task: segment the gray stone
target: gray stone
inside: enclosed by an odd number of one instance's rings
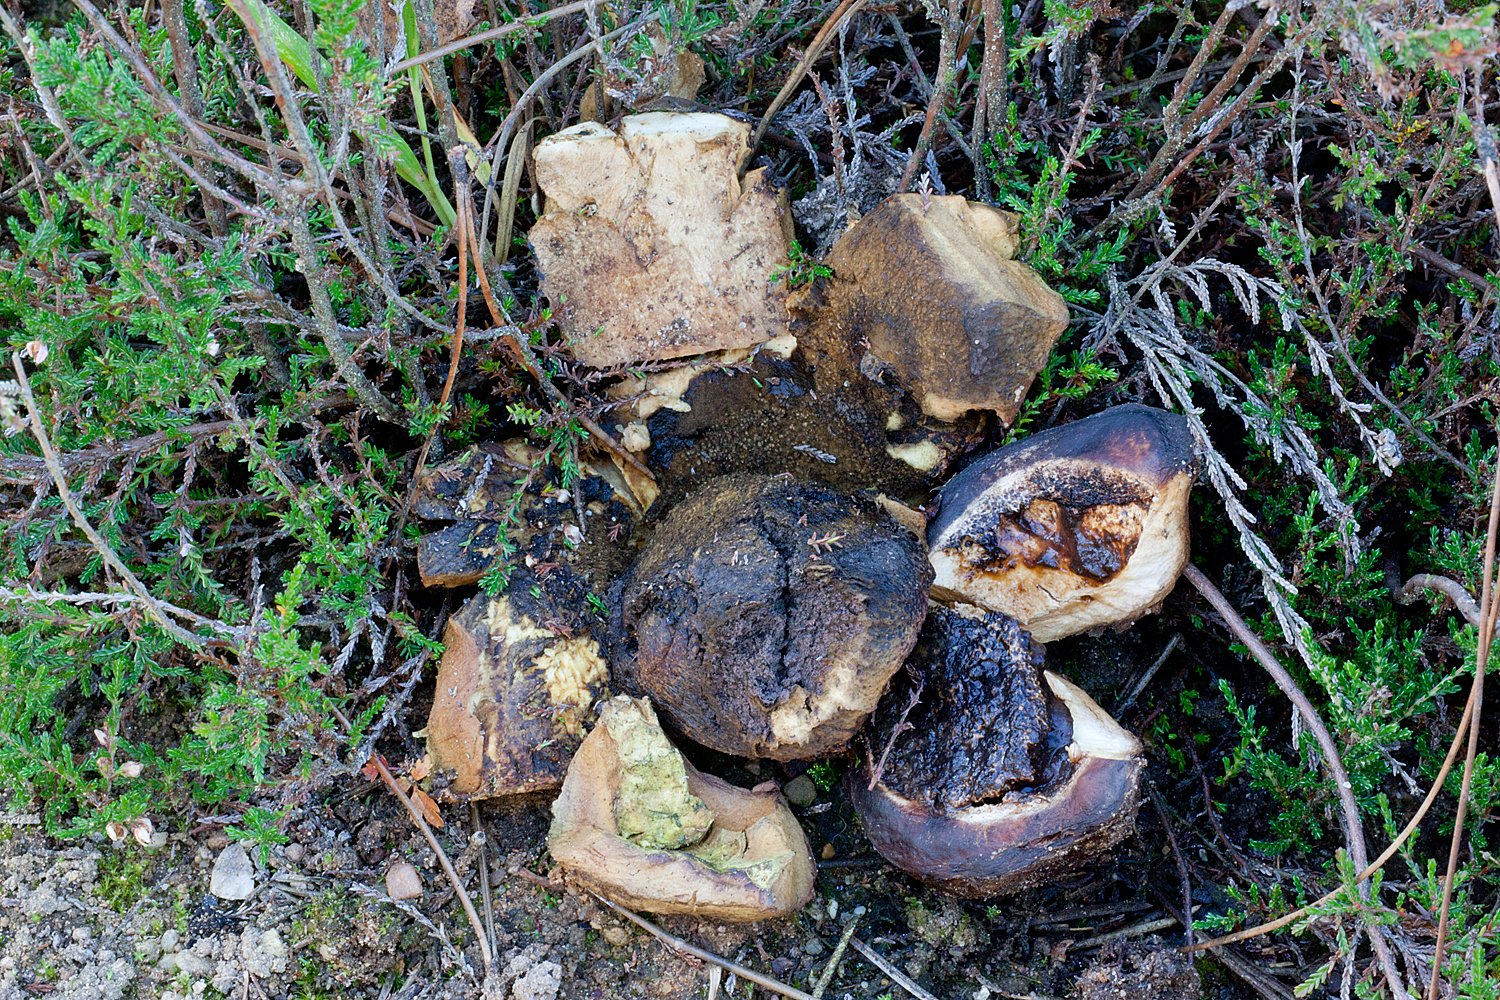
[[[216,968],[216,964],[212,959],[197,954],[193,951],[180,951],[173,956],[173,960],[178,970],[192,977],[205,977],[211,975]]]
[[[802,807],[808,806],[817,800],[818,792],[817,785],[805,774],[789,780],[783,788],[783,792],[789,803],[795,806]]]
[[[421,896],[423,889],[422,882],[416,868],[408,862],[399,862],[386,871],[385,882],[387,893],[392,899],[399,900],[411,899]]]
[[[513,1000],[556,1000],[561,987],[562,968],[556,961],[541,961],[532,966],[513,984],[512,993]]]
[[[246,900],[255,892],[254,870],[243,844],[235,842],[223,849],[214,862],[210,879],[209,891],[218,898],[229,900]]]
[[[253,927],[247,927],[241,937],[239,945],[240,960],[244,968],[253,976],[264,980],[272,974],[285,971],[287,951],[285,944],[275,929],[262,932]]]

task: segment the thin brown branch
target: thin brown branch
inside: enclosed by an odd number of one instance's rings
[[[689,955],[722,968],[738,977],[795,1000],[813,1000],[812,996],[800,990],[709,952],[665,931],[626,908],[590,890],[590,894],[597,900],[623,916],[660,940],[675,951]]]
[[[1469,623],[1477,628],[1481,627],[1482,620],[1479,607],[1464,587],[1455,580],[1433,574],[1420,573],[1414,575],[1393,593],[1393,599],[1400,604],[1407,605],[1416,603],[1424,590],[1436,591],[1448,597]]]
[[[1161,823],[1178,870],[1183,897],[1183,914],[1192,913],[1192,902],[1191,879],[1188,869],[1179,849],[1169,816],[1159,794],[1153,785],[1148,784],[1147,791]],[[1194,942],[1194,932],[1190,920],[1184,923],[1185,946],[1190,947]]]
[[[421,811],[400,788],[379,754],[373,754],[370,758],[388,789],[404,806],[432,848],[462,905],[480,946],[485,970],[487,976],[493,967],[493,953],[478,914],[470,898],[445,851],[422,815]],[[350,722],[335,709],[341,722],[348,730]]]
[[[1363,830],[1351,783],[1331,735],[1316,709],[1272,652],[1250,628],[1215,585],[1195,566],[1190,563],[1183,569],[1183,574],[1221,615],[1236,638],[1242,642],[1298,710],[1321,750],[1342,807],[1347,848],[1354,868],[1361,871],[1367,867],[1368,859]]]
[[[823,48],[840,22],[857,11],[867,0],[842,0],[804,52],[793,71],[768,107],[750,142],[739,172],[742,177],[747,171],[752,158],[770,124],[820,55]]]
[[[955,4],[956,9],[938,14],[937,0],[929,8],[931,13],[937,14],[940,28],[939,57],[931,94],[928,102],[923,124],[916,143],[908,157],[897,192],[910,192],[918,167],[925,158],[937,118],[946,108],[956,74],[954,63],[955,59],[956,35],[960,28],[961,6]]]
[[[150,617],[175,640],[195,649],[203,648],[208,640],[183,628],[170,618],[163,607],[95,529],[76,503],[55,449],[44,428],[44,420],[35,400],[20,352],[12,354],[12,363],[29,417],[29,428],[42,450],[45,463],[59,496],[77,527],[83,532],[102,559],[126,584],[145,608]]]

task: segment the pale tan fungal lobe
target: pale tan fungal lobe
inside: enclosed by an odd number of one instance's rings
[[[916,641],[926,608],[930,571],[921,537],[901,528],[886,509],[866,498],[783,477],[738,475],[719,478],[676,507],[651,537],[619,589],[611,626],[612,660],[621,684],[649,694],[666,722],[695,741],[728,753],[779,759],[812,759],[843,751]]]
[[[1069,680],[1042,668],[1043,652],[1014,620],[1000,614],[962,607],[933,609],[911,662],[922,678],[917,704],[908,711],[915,683],[903,673],[874,719],[868,753],[845,782],[869,838],[885,858],[917,878],[958,895],[985,898],[1076,875],[1090,859],[1122,839],[1133,829],[1144,760],[1140,744]]]
[[[758,169],[739,179],[737,169],[747,146],[750,126],[717,114],[656,112],[624,118],[617,133],[602,124],[588,121],[541,140],[535,150],[537,178],[547,197],[546,212],[528,234],[543,274],[543,289],[557,311],[577,359],[599,367],[754,345],[787,333],[788,313],[769,278],[787,263],[788,225],[785,195]]]
[[[500,597],[477,596],[449,621],[444,634],[445,648],[425,735],[435,777],[433,796],[443,802],[554,789],[561,784],[572,753],[582,738],[584,723],[596,699],[606,692],[608,668],[594,640],[582,634],[565,637],[543,624],[557,619],[557,612],[519,587]]]
[[[685,913],[719,921],[754,921],[784,916],[804,906],[812,895],[815,869],[805,835],[773,784],[746,791],[697,770],[666,740],[648,700],[618,697],[600,707],[599,722],[577,752],[556,802],[547,847],[568,878],[624,906],[659,913]]]
[[[1187,500],[1198,466],[1188,426],[1181,416],[1131,403],[1036,435],[982,458],[942,487],[940,511],[927,534],[935,573],[934,597],[944,600],[961,600],[1012,615],[1041,643],[1107,624],[1127,623],[1152,610],[1172,589],[1188,556]]]
[[[868,346],[861,368],[872,379],[887,371],[913,395],[925,413],[948,422],[975,408],[993,410],[1008,424],[1069,319],[1066,303],[1028,266],[1012,259],[1018,246],[1014,215],[956,196],[929,197],[907,193],[888,198],[838,240],[827,258],[835,277],[827,286],[828,316],[845,326],[855,341]],[[898,455],[918,466],[935,460],[931,454],[907,449]]]

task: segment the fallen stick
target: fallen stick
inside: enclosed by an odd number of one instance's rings
[[[811,995],[707,951],[661,929],[630,910],[617,904],[603,896],[589,890],[591,895],[600,902],[609,907],[639,926],[674,950],[700,959],[722,968],[739,977],[794,1000],[814,1000]]]

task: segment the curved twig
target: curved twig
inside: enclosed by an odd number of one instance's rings
[[[1417,603],[1423,590],[1437,591],[1448,597],[1471,625],[1480,628],[1482,619],[1479,605],[1463,586],[1451,578],[1425,573],[1412,575],[1399,589],[1393,589],[1393,599],[1400,604],[1407,605]]]
[[[1190,563],[1183,569],[1183,574],[1221,615],[1237,639],[1243,643],[1301,714],[1305,723],[1319,745],[1335,784],[1342,808],[1349,856],[1356,871],[1362,871],[1369,865],[1362,825],[1350,781],[1332,737],[1316,709],[1272,652],[1249,627],[1216,586],[1195,566]],[[1361,880],[1362,891],[1367,891],[1367,882]]]

